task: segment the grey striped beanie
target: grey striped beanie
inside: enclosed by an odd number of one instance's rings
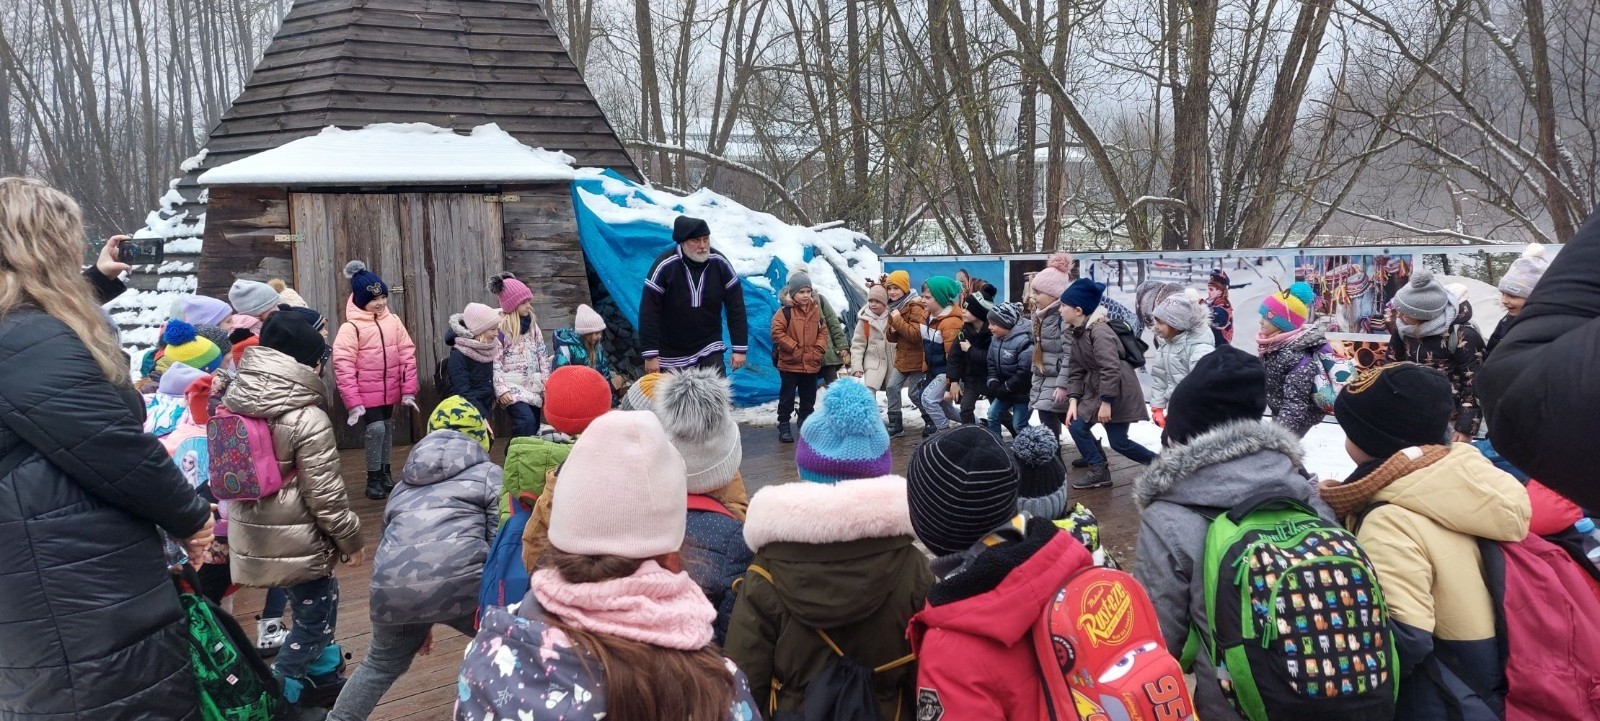
[[[917,537],[933,552],[942,556],[964,551],[1017,515],[1019,470],[1011,455],[993,433],[974,425],[964,425],[937,433],[917,448],[911,458],[907,474],[911,522]]]

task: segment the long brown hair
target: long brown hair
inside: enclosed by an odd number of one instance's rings
[[[108,320],[94,301],[94,291],[82,277],[79,264],[84,248],[84,232],[80,207],[72,198],[42,182],[31,178],[0,178],[0,316],[26,305],[33,305],[70,328],[91,354],[105,377],[116,386],[130,385],[129,363]]]
[[[691,721],[719,721],[727,715],[734,699],[734,679],[717,647],[713,644],[692,652],[670,649],[573,628],[552,615],[548,621],[593,655],[601,664],[606,690],[606,718],[610,721],[656,721],[668,719]],[[613,556],[583,556],[564,553],[551,547],[544,555],[539,566],[555,569],[568,583],[591,583],[630,576],[637,571],[644,561]]]

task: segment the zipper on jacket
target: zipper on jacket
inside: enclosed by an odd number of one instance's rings
[[[383,400],[386,400],[388,387],[387,384],[388,371],[387,356],[387,343],[381,325],[381,318],[375,318],[374,324],[378,331],[380,338],[380,349],[382,353],[383,363],[383,372],[382,376],[383,382]]]

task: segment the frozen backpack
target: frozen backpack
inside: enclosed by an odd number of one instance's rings
[[[1193,721],[1197,714],[1179,663],[1165,648],[1155,610],[1143,587],[1129,573],[1093,566],[1074,575],[1056,593],[1033,631],[1034,647],[1042,677],[1049,718],[1055,721],[1118,721],[1128,719]]]
[[[499,527],[485,563],[480,583],[479,600],[476,622],[481,623],[483,611],[492,606],[504,607],[520,602],[530,588],[531,576],[522,558],[522,535],[532,515],[537,496],[522,492],[511,504],[513,513]]]
[[[1318,349],[1304,358],[1295,367],[1296,371],[1314,360],[1320,365],[1320,371],[1314,379],[1313,402],[1325,414],[1333,414],[1335,401],[1339,394],[1354,377],[1357,371],[1355,361],[1347,356],[1344,352],[1324,342]]]
[[[1388,721],[1394,718],[1397,692],[1398,657],[1389,628],[1387,606],[1369,560],[1349,530],[1327,523],[1300,501],[1270,494],[1251,498],[1213,517],[1209,509],[1192,509],[1212,519],[1207,535],[1203,562],[1205,602],[1210,629],[1192,628],[1183,654],[1185,669],[1199,653],[1205,653],[1216,670],[1224,695],[1247,721]]]
[[[273,446],[270,426],[267,420],[239,415],[223,407],[208,421],[206,433],[209,459],[209,487],[217,500],[226,501],[238,500],[253,501],[274,495],[285,485],[287,478],[280,472]]]

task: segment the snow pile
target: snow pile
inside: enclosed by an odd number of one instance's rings
[[[882,262],[861,233],[842,227],[811,228],[788,224],[773,215],[748,208],[707,188],[684,196],[634,184],[612,174],[585,168],[578,172],[584,181],[575,185],[575,197],[604,224],[619,225],[642,222],[661,226],[669,232],[678,216],[686,215],[707,220],[711,230],[712,246],[731,261],[736,271],[753,285],[776,294],[789,271],[804,269],[809,273],[815,289],[837,311],[843,313],[850,303],[834,269],[864,285],[866,279],[879,277],[883,272]],[[775,263],[786,269],[782,275],[774,272]]]
[[[330,126],[317,135],[297,140],[208,171],[198,178],[202,185],[324,185],[539,182],[568,181],[574,179],[573,158],[563,153],[528,147],[493,123],[476,127],[467,136],[425,123],[381,123],[350,131]]]

